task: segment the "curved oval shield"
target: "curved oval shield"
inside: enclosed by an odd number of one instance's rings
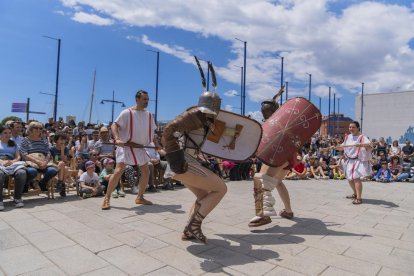
[[[289,100],[282,105],[262,126],[263,132],[262,138],[256,155],[261,161],[267,165],[274,167],[280,166],[290,159],[296,150],[297,152],[307,140],[320,128],[322,120],[322,116],[318,108],[306,99],[302,97],[298,97]]]

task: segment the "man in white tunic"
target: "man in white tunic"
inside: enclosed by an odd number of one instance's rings
[[[362,202],[361,195],[362,197],[362,185],[361,178],[371,175],[372,171],[370,161],[372,157],[372,146],[371,142],[367,137],[360,133],[360,127],[358,122],[355,121],[349,124],[349,128],[350,134],[346,136],[343,143],[335,148],[344,150],[344,156],[345,158],[342,163],[345,175],[353,191],[352,195],[346,197],[353,200],[353,204],[361,204]]]
[[[153,117],[151,113],[145,110],[148,105],[149,100],[148,93],[140,89],[136,94],[136,106],[123,110],[115,121],[111,126],[114,142],[117,146],[116,151],[116,166],[113,177],[110,179],[105,197],[101,207],[103,210],[110,209],[110,201],[111,193],[118,184],[121,177],[127,165],[138,166],[140,170],[141,174],[139,181],[139,191],[135,203],[138,204],[150,205],[153,203],[143,198],[144,193],[149,179],[149,172],[148,163],[150,160],[144,148],[127,146],[126,143],[133,143],[136,145],[147,146],[153,141],[156,125]]]

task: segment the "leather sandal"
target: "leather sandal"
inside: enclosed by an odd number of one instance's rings
[[[110,198],[109,198],[105,196],[104,199],[103,204],[102,202],[101,209],[104,210],[109,210],[111,208],[110,203]]]
[[[292,219],[294,217],[294,213],[292,212],[288,212],[284,209],[280,211],[279,214],[282,217],[288,219]]]
[[[347,195],[346,198],[349,199],[356,199],[356,194],[351,194],[353,195]]]
[[[193,212],[187,225],[185,229],[187,233],[186,232],[186,236],[189,236],[188,233],[196,239],[204,243],[207,243],[207,239],[205,235],[202,233],[201,226],[202,222],[205,217],[199,213],[199,208],[200,210],[201,205],[197,200],[194,205],[194,207]]]
[[[355,205],[363,204],[362,203],[362,199],[361,199],[355,198],[357,199],[354,199],[352,203]]]
[[[271,218],[268,216],[263,216],[263,217],[256,221],[252,222],[251,222],[247,225],[250,227],[256,227],[268,224],[272,222]]]
[[[197,239],[189,232],[187,227],[185,227],[182,234],[181,239],[181,240],[186,241]]]

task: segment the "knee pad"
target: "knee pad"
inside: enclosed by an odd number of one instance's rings
[[[273,207],[275,204],[275,198],[273,196],[271,191],[265,191],[263,194],[263,205],[267,207]]]

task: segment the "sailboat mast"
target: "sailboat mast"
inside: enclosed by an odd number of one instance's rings
[[[88,122],[90,125],[91,121],[92,112],[94,97],[95,84],[96,74],[96,68],[94,71],[93,83],[92,88],[92,96],[91,101],[89,114],[89,118]]]

